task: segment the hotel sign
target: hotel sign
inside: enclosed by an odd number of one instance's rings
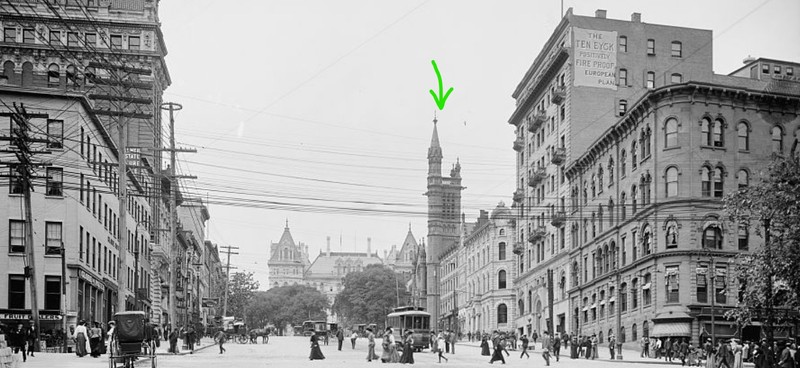
[[[574,86],[585,86],[617,90],[616,78],[617,50],[617,31],[602,31],[590,30],[573,27],[574,73]]]

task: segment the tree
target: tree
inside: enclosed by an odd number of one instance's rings
[[[773,341],[774,326],[798,318],[788,312],[800,309],[800,239],[800,162],[796,156],[786,158],[778,157],[769,165],[765,176],[761,182],[743,188],[725,197],[725,209],[735,223],[754,228],[756,235],[764,237],[764,246],[749,253],[740,254],[737,258],[736,275],[739,281],[739,302],[736,309],[728,312],[727,317],[734,318],[741,325],[749,324],[754,318],[762,319],[767,340]]]
[[[230,276],[228,287],[228,303],[227,314],[231,316],[240,317],[245,317],[245,309],[254,293],[259,287],[259,283],[253,279],[253,272],[236,272]]]
[[[409,295],[405,288],[405,277],[382,265],[369,265],[362,271],[348,273],[345,278],[343,290],[336,296],[333,309],[343,320],[349,323],[372,323],[383,324],[387,314],[391,312],[392,308],[397,307],[399,300],[408,300]]]
[[[287,325],[301,325],[304,320],[326,320],[326,310],[329,305],[327,297],[318,290],[307,286],[293,285],[273,288],[265,292],[257,292],[248,306],[248,318],[254,326],[262,327],[269,323],[274,324],[280,331]]]

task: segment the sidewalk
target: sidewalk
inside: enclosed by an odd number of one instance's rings
[[[156,355],[184,355],[191,354],[191,351],[187,349],[184,349],[183,340],[179,339],[177,344],[179,353],[175,354],[168,352],[169,348],[169,342],[162,339],[160,342],[160,346],[156,349]],[[200,343],[195,345],[194,352],[198,352],[216,345],[212,338],[201,338]]]

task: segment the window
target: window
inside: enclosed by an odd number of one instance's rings
[[[676,147],[678,144],[678,122],[676,118],[671,118],[666,121],[665,126],[665,147],[669,148],[670,147]]]
[[[73,87],[78,85],[78,80],[76,70],[74,65],[68,65],[66,69],[65,80],[67,85]]]
[[[722,249],[722,233],[720,227],[717,225],[710,225],[704,230],[703,237],[703,247],[710,249]]]
[[[724,122],[720,119],[716,119],[712,127],[712,145],[715,147],[724,147],[723,138],[723,128]]]
[[[94,84],[96,76],[95,68],[93,67],[89,67],[85,68],[84,73],[85,81],[86,85],[90,85]]]
[[[46,173],[47,177],[46,182],[46,195],[51,196],[63,196],[63,168],[53,168],[51,167],[46,169]]]
[[[11,43],[15,43],[16,41],[16,37],[17,31],[16,33],[16,28],[10,27],[6,27],[8,28],[4,28],[4,42]]]
[[[623,282],[620,286],[620,308],[621,312],[626,312],[627,310],[627,284]]]
[[[672,74],[671,75],[671,83],[674,84],[682,83],[682,75],[678,73],[674,73]]]
[[[627,101],[623,99],[620,99],[618,105],[618,116],[620,116],[620,117],[625,115],[627,111]]]
[[[618,342],[623,343],[627,342],[626,341],[626,334],[625,329],[624,327],[620,327],[619,337]]]
[[[637,143],[634,139],[631,143],[631,150],[630,148],[631,156],[631,165],[632,171],[636,169],[638,160],[637,155]]]
[[[738,141],[738,149],[746,151],[749,150],[749,128],[748,124],[744,122],[740,122],[737,127]]]
[[[632,201],[631,208],[632,206],[632,212],[631,210],[632,215],[636,213],[637,211],[637,188],[635,183],[631,187],[631,192],[630,196]]]
[[[638,338],[637,331],[638,333],[637,326],[635,323],[632,326],[631,330],[632,338],[633,341],[636,341]]]
[[[783,148],[783,144],[782,140],[783,132],[782,128],[778,126],[774,126],[771,130],[772,144],[772,151],[775,153],[782,153]]]
[[[682,43],[678,41],[673,41],[671,45],[671,57],[681,58],[682,56]]]
[[[25,279],[24,275],[9,275],[8,290],[8,309],[25,309]]]
[[[67,35],[67,46],[70,47],[78,47],[80,46],[79,39],[79,34],[76,32],[68,32]]]
[[[717,265],[715,271],[714,279],[715,299],[716,304],[727,304],[727,286],[726,288],[727,280],[727,267]]]
[[[642,232],[642,237],[643,257],[652,253],[652,235],[650,231],[649,226],[647,226]],[[647,283],[647,281],[644,282]]]
[[[598,193],[602,193],[603,191],[603,182],[604,184],[603,175],[603,169],[602,164],[598,166],[598,175],[597,173],[598,181]]]
[[[624,177],[626,174],[626,151],[623,149],[620,154],[620,166],[621,164],[620,171],[620,177]]]
[[[646,73],[646,80],[645,87],[651,89],[653,89],[655,85],[655,73],[650,71]]]
[[[25,253],[25,222],[22,220],[9,220],[9,253]]]
[[[60,255],[60,251],[62,242],[62,222],[46,222],[45,227],[46,238],[45,249],[45,254],[50,255]]]
[[[499,257],[498,255],[498,260],[506,260],[506,243],[504,242],[500,242],[498,247],[498,251]]]
[[[23,194],[24,190],[21,178],[18,172],[18,165],[9,165],[9,194]]]
[[[786,75],[788,76],[792,76],[794,75],[793,68],[794,67],[788,66],[786,68]]]
[[[665,282],[667,298],[666,303],[679,303],[679,266],[668,266],[665,268],[666,278],[666,282]]]
[[[121,49],[123,45],[122,40],[122,35],[111,35],[110,38],[110,47],[114,49]]]
[[[47,124],[48,148],[63,148],[63,120],[58,120],[48,119]]]
[[[742,169],[738,172],[737,178],[738,184],[738,188],[741,189],[746,188],[749,184],[749,174],[746,170]]]
[[[136,36],[129,36],[128,39],[128,49],[131,50],[140,50],[140,37]]]
[[[703,118],[701,121],[701,139],[702,144],[707,146],[711,146],[713,141],[711,131],[711,120],[707,118]]]
[[[638,279],[634,278],[631,283],[631,305],[632,309],[634,309],[638,308]]]
[[[701,170],[701,195],[704,197],[711,197],[711,170],[707,167],[703,166]]]
[[[35,42],[35,30],[33,29],[23,29],[23,43],[30,44],[36,43]]]
[[[60,310],[61,306],[61,278],[58,276],[45,276],[45,292],[44,309],[51,310]]]
[[[91,50],[93,50],[97,45],[97,34],[93,33],[86,33],[85,36],[85,45]]]
[[[667,223],[666,230],[666,248],[670,249],[671,248],[677,248],[678,243],[677,240],[677,224],[674,220]]]
[[[738,229],[738,249],[741,251],[749,251],[749,233],[748,224],[745,222],[739,224]]]
[[[56,64],[54,63],[49,65],[48,70],[48,87],[57,87],[59,86],[60,74],[60,67]]]
[[[773,70],[775,75],[776,74],[781,74],[781,66],[779,65],[774,65]]]
[[[642,288],[643,292],[643,296],[642,297],[644,306],[648,306],[650,305],[652,300],[651,293],[651,275],[652,274],[648,273],[644,275],[644,284]]]
[[[618,81],[618,85],[621,86],[627,86],[628,84],[628,76],[627,69],[620,69],[619,72]]]
[[[625,192],[622,192],[620,198],[620,220],[625,220],[626,218],[626,196]]]
[[[497,308],[497,323],[507,323],[507,306],[504,304],[499,304]]]
[[[714,168],[714,198],[722,198],[724,193],[723,186],[723,172],[722,168]]]
[[[618,48],[620,52],[627,52],[627,37],[625,36],[619,36],[619,46]]]
[[[648,39],[647,42],[647,55],[655,55],[655,43],[654,39]]]
[[[50,31],[49,34],[49,41],[50,45],[61,45],[60,31]]]
[[[611,157],[609,157],[608,168],[608,177],[609,175],[608,183],[609,181],[609,186],[613,185],[614,179],[614,165],[613,158]]]
[[[762,73],[767,74],[771,73],[770,72],[770,64],[762,64]]]
[[[502,270],[498,272],[498,289],[506,289],[506,271],[504,270]]]
[[[708,303],[708,290],[707,286],[708,281],[707,277],[708,267],[707,265],[698,265],[696,272],[696,297],[698,303]]]

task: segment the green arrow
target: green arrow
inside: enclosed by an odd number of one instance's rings
[[[442,78],[436,63],[435,60],[431,60],[432,64],[438,80],[439,93],[438,95],[431,89],[429,91],[436,103],[439,109],[443,111],[446,101],[453,90],[453,87],[449,88],[449,89],[445,94],[443,91],[443,87]]]

